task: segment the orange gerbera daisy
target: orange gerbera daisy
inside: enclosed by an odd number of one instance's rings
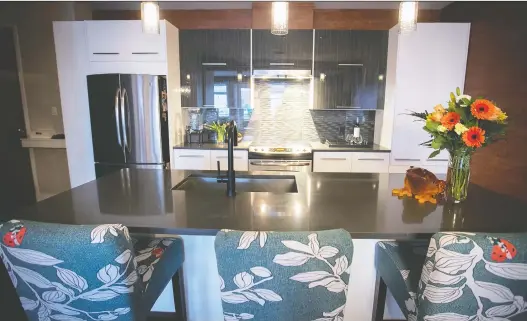
[[[487,120],[489,120],[495,117],[496,117],[496,108],[494,104],[488,100],[484,99],[476,99],[471,105],[471,112],[474,117],[478,119]]]
[[[482,145],[485,141],[485,130],[482,129],[478,127],[471,127],[467,131],[463,133],[462,138],[465,144],[470,147],[481,147]]]
[[[449,130],[452,130],[457,123],[459,123],[460,119],[460,115],[458,113],[454,112],[447,112],[441,119],[441,124]]]

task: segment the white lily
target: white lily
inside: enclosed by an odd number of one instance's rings
[[[470,95],[467,95],[463,94],[456,97],[456,103],[461,103],[459,104],[463,107],[467,107],[468,105],[465,104],[462,99],[468,99],[470,101],[472,99]]]

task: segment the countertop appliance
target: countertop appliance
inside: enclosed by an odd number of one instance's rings
[[[123,168],[144,168],[161,169],[166,168],[169,162],[168,123],[166,85],[165,76],[151,75],[121,74],[88,75],[87,78],[91,124],[96,174],[97,178]]]
[[[258,144],[252,143],[249,148],[249,171],[280,171],[303,172],[312,172],[312,160],[313,158],[312,149],[310,145],[306,143],[285,143],[280,145],[276,144]]]

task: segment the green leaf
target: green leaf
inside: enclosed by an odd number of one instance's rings
[[[427,121],[425,125],[426,128],[431,131],[437,131],[437,127],[439,126],[439,123],[431,121]]]
[[[461,95],[461,92],[459,87],[456,87],[456,95],[459,96]]]
[[[434,140],[430,146],[431,147],[434,149],[440,149],[443,144],[442,142],[439,142],[434,139]]]
[[[440,153],[440,150],[436,150],[434,151],[430,154],[428,158],[430,159],[436,156]]]

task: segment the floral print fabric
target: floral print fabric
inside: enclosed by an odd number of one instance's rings
[[[0,257],[16,290],[29,321],[42,321],[67,320],[71,321],[112,320],[143,320],[168,282],[181,266],[183,259],[183,251],[182,240],[178,238],[156,238],[133,235],[133,241],[126,227],[119,224],[105,224],[96,226],[84,225],[64,225],[12,220],[0,225],[1,240],[0,249]]]
[[[418,290],[418,314],[419,320],[432,321],[450,320],[455,321],[490,321],[523,320],[527,319],[527,305],[525,301],[527,297],[527,234],[492,234],[456,232],[435,234],[430,242],[422,272]]]
[[[142,289],[140,284],[136,282],[138,278],[136,271],[132,245],[126,227],[118,224],[108,224],[97,226],[77,226],[50,224],[13,220],[0,226],[2,241],[0,248],[0,256],[19,296],[23,308],[30,321],[68,320],[72,321],[87,320],[135,320],[140,318],[140,313],[133,303],[138,303]]]
[[[304,321],[308,320],[325,321],[343,321],[353,247],[351,238],[348,232],[341,229],[337,230],[314,232],[302,232],[222,231],[217,234],[215,244],[225,321],[246,320],[271,320]]]
[[[421,269],[426,256],[427,245],[427,241],[410,241],[400,242],[382,241],[377,243],[376,250],[376,266],[377,272],[383,279],[402,311],[409,321],[415,321],[417,317],[417,306],[416,295],[421,273]]]

